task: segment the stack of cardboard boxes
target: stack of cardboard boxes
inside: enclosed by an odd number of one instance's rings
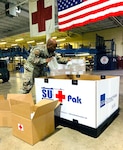
[[[38,103],[36,104],[35,105],[31,95],[32,94],[9,94],[7,95],[7,99],[6,101],[2,95],[0,97],[0,126],[5,127],[12,127],[12,134],[17,137],[28,143],[32,145],[36,144],[37,142],[45,138],[51,134],[55,131],[54,114],[54,110],[59,104],[58,100],[54,101],[45,99],[46,100],[42,100]]]

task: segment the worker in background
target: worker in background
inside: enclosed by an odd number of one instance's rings
[[[54,51],[56,50],[57,44],[55,40],[51,38],[49,39],[48,40],[46,45],[47,49],[48,50],[43,50],[39,47],[35,47],[31,49],[29,57],[28,57],[26,62],[24,66],[24,72],[23,83],[23,87],[21,93],[25,94],[30,92],[33,86],[34,82],[34,78],[42,76],[45,76],[46,75],[46,71],[45,73],[44,69],[47,65],[52,59],[54,55]]]

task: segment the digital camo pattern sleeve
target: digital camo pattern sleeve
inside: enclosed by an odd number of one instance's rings
[[[27,59],[26,63],[24,64],[24,68],[28,71],[33,72],[34,69],[37,65],[37,67],[43,64],[46,64],[46,52],[45,54],[44,50],[39,49],[38,47],[35,47],[31,49],[29,57]]]
[[[57,62],[60,64],[67,64],[70,59],[70,58],[58,56],[56,56]]]
[[[34,48],[31,52],[31,53],[28,59],[29,62],[35,65],[38,65],[46,63],[46,59],[47,57],[46,52],[43,52],[45,51],[38,48]]]

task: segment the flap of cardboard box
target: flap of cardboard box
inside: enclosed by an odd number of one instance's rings
[[[5,99],[3,95],[0,95],[0,100],[5,100]]]
[[[7,100],[13,99],[14,100],[26,102],[32,105],[34,105],[34,100],[33,102],[32,94],[30,93],[28,94],[8,94],[7,96]]]
[[[39,102],[40,103],[35,104],[35,111],[36,109],[35,113],[34,118],[38,117],[51,111],[52,111],[60,104],[58,100],[52,101],[54,100],[50,100],[44,99]]]
[[[10,108],[8,100],[0,100],[0,112],[1,110],[4,111],[10,111]]]
[[[31,105],[29,103],[15,100],[11,99],[10,100],[11,109],[12,113],[13,113],[20,116],[30,119],[31,117]]]

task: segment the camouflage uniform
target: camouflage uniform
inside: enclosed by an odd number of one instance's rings
[[[45,52],[47,51],[42,50],[38,47],[34,47],[30,52],[30,53],[29,57],[28,57],[26,62],[24,66],[24,70],[23,83],[23,87],[21,93],[25,94],[28,93],[29,93],[33,86],[34,82],[34,78],[41,76],[45,76],[46,74],[46,72],[44,72],[44,66],[45,68],[47,64],[46,62],[46,58],[48,58],[48,53]]]
[[[61,64],[67,64],[67,63],[70,59],[71,58],[58,56],[56,58],[58,63]]]

